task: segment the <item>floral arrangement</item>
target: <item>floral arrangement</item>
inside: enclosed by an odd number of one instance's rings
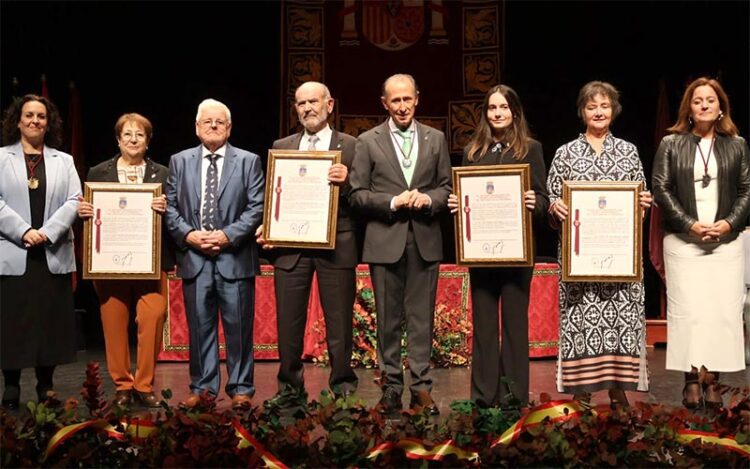
[[[470,362],[469,341],[472,329],[466,317],[462,317],[457,311],[450,309],[443,303],[438,303],[435,310],[432,361],[434,366],[439,367],[467,366]],[[357,367],[372,368],[377,368],[377,345],[376,328],[377,314],[373,290],[364,280],[358,278],[353,317],[353,344],[352,365]],[[323,366],[329,364],[329,359],[325,346],[325,339],[321,339],[315,346],[314,362]],[[321,318],[312,325],[314,331],[321,336],[325,327],[324,322]],[[406,358],[406,335],[405,330],[402,337],[402,357]]]
[[[456,401],[442,422],[420,413],[404,412],[399,420],[385,420],[376,410],[368,408],[354,396],[336,399],[326,392],[290,418],[270,401],[260,407],[218,412],[214,401],[206,399],[194,409],[185,410],[169,406],[170,391],[162,391],[162,408],[155,413],[131,414],[118,407],[110,409],[103,396],[97,363],[89,364],[82,394],[84,406],[71,397],[64,404],[52,397],[40,404],[30,403],[23,419],[0,411],[0,464],[4,467],[289,467],[515,467],[524,466],[567,467],[670,467],[675,466],[748,467],[750,452],[750,388],[733,389],[728,408],[705,415],[655,404],[638,403],[631,408],[587,407],[574,401],[552,401],[543,394],[540,403],[525,412],[478,408],[472,401]]]

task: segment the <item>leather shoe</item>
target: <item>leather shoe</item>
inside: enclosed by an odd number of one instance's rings
[[[247,406],[248,408],[251,404],[251,397],[249,394],[245,394],[237,393],[232,398],[232,409],[240,409]]]
[[[20,387],[11,385],[6,387],[2,397],[2,407],[7,410],[15,410],[19,409],[20,405]]]
[[[410,408],[416,412],[416,413],[420,413],[426,410],[429,415],[439,415],[439,410],[436,404],[428,391],[420,391],[415,394],[412,394]]]
[[[185,400],[180,402],[180,406],[183,407],[189,408],[191,409],[199,405],[201,401],[201,396],[197,394],[191,392]]]
[[[154,392],[142,392],[135,390],[134,395],[135,401],[146,407],[153,408],[157,408],[161,406],[159,398],[155,394]]]
[[[389,418],[393,418],[398,416],[402,409],[401,395],[393,387],[385,387],[381,398],[376,407],[379,412]]]
[[[3,409],[11,411],[18,410],[20,406],[20,399],[2,399],[2,407]]]
[[[114,405],[121,406],[127,406],[131,404],[132,400],[131,390],[117,390],[114,398],[112,402]]]

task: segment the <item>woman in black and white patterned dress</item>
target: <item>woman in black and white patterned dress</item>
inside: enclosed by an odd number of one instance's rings
[[[558,392],[573,393],[576,399],[588,400],[592,392],[607,389],[611,400],[627,406],[625,391],[647,391],[648,377],[645,338],[644,288],[642,282],[564,282],[560,281],[560,334],[557,373]],[[578,138],[558,148],[551,164],[547,182],[552,224],[558,227],[568,214],[568,208],[562,200],[563,181],[641,181],[645,184],[644,171],[635,146],[612,135],[608,127],[621,111],[618,91],[609,83],[594,81],[585,85],[579,92],[578,111],[587,129]],[[643,190],[640,202],[642,207],[649,208],[652,196]]]

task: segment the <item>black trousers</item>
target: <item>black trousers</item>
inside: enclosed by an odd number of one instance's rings
[[[329,385],[332,390],[339,393],[352,392],[357,389],[358,379],[351,366],[351,361],[353,342],[352,322],[356,283],[355,268],[335,268],[316,257],[302,254],[294,268],[290,270],[275,268],[274,275],[280,364],[278,373],[279,389],[288,384],[296,388],[304,388],[302,354],[309,297],[313,273],[317,273],[319,293],[326,326],[326,337],[331,368]]]
[[[409,386],[412,394],[422,391],[430,392],[433,384],[430,362],[432,346],[435,304],[439,271],[439,262],[427,262],[422,259],[411,231],[409,231],[404,254],[395,264],[370,264],[370,269],[377,311],[377,331],[379,364],[382,374],[384,387],[390,387],[402,394],[404,386],[404,375],[401,356],[401,345],[402,327],[405,321],[407,337],[407,353],[411,380]]]
[[[523,405],[528,404],[529,381],[528,306],[533,268],[469,268],[472,300],[473,336],[471,387],[471,398],[481,405],[487,406],[504,405],[508,403],[508,396],[511,392]],[[502,323],[502,339],[499,330],[498,310],[500,298],[503,301],[500,319]]]

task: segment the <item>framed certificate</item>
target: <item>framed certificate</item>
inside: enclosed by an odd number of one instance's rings
[[[332,165],[340,162],[342,152],[336,151],[269,150],[263,222],[263,236],[267,243],[276,247],[334,249],[338,208],[339,187],[328,182],[328,171]]]
[[[531,212],[524,207],[523,193],[530,189],[530,173],[528,164],[453,167],[453,186],[459,202],[459,210],[456,214],[456,254],[457,264],[469,266],[534,266],[534,245],[532,231]]]
[[[161,195],[162,185],[154,183],[134,184],[87,182],[84,186],[84,199],[93,205],[94,217],[84,221],[83,279],[159,279],[161,275],[161,215],[151,208],[153,198]]]
[[[589,282],[631,282],[642,281],[642,219],[639,198],[643,186],[641,182],[622,181],[613,182],[563,181],[563,200],[568,207],[569,213],[562,226],[562,280],[568,282],[584,281]]]

